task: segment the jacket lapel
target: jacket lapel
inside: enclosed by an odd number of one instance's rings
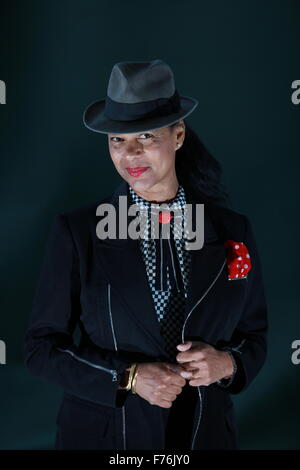
[[[101,240],[96,237],[98,259],[111,285],[113,295],[118,295],[129,315],[163,354],[165,353],[165,345],[164,340],[160,333],[160,326],[154,306],[151,290],[149,285],[145,266],[140,249],[138,241],[128,237],[125,239],[109,239]],[[128,215],[129,197],[128,183],[124,180],[117,188],[108,202],[114,205],[116,212],[116,233],[119,234],[119,196],[126,196],[126,212]],[[136,216],[127,216],[127,227]]]
[[[98,259],[111,286],[113,295],[118,295],[128,313],[160,351],[165,355],[165,343],[160,331],[160,326],[155,309],[151,291],[149,285],[145,266],[139,246],[139,241],[128,237],[124,239],[119,238],[102,240],[96,237]],[[202,248],[197,250],[191,250],[191,260],[186,307],[184,314],[185,318],[194,305],[211,285],[219,272],[226,256],[225,247],[222,242],[218,241],[218,236],[205,205],[204,214],[204,244]],[[119,227],[119,196],[126,196],[126,207],[128,215],[129,197],[128,183],[124,180],[117,188],[108,202],[114,205],[116,212],[117,238]],[[193,229],[195,218],[195,201],[189,192],[184,187],[186,194],[186,202],[192,204],[193,218]],[[127,216],[127,227],[135,216]]]
[[[188,285],[188,290],[187,294],[185,315],[187,316],[196,303],[205,295],[208,290],[212,288],[215,280],[226,258],[226,250],[221,236],[218,232],[214,222],[209,204],[204,204],[204,243],[201,249],[191,250],[191,261]],[[193,230],[195,230],[196,218],[196,203],[202,203],[194,198],[187,188],[185,188],[186,202],[192,205],[192,214]]]

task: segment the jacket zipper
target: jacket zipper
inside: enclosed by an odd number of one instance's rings
[[[193,307],[189,312],[187,317],[186,318],[182,328],[182,343],[184,343],[184,331],[186,324],[187,321],[193,311],[196,307],[203,299],[207,294],[217,280],[221,273],[226,263],[226,259],[225,259],[222,266],[213,281],[199,300],[195,303]],[[199,396],[200,404],[200,409],[199,416],[195,432],[193,437],[191,446],[191,450],[193,450],[194,446],[195,439],[198,431],[202,415],[202,397],[200,389],[200,386],[197,386]]]
[[[65,352],[69,354],[77,360],[97,369],[103,370],[112,374],[113,376],[112,381],[117,381],[117,374],[118,374],[116,370],[106,368],[102,366],[95,364],[80,357],[73,353],[73,351],[67,349],[63,349],[58,347],[55,349],[57,349],[62,352]]]
[[[109,310],[110,322],[113,338],[115,350],[118,351],[117,342],[115,334],[112,316],[111,305],[111,286],[109,282],[108,284],[108,289],[107,293],[108,299],[108,304]],[[121,408],[122,414],[122,426],[123,446],[124,450],[126,450],[126,438],[125,417],[125,406],[124,404]]]

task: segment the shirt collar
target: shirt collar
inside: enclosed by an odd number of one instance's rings
[[[163,203],[165,207],[171,209],[171,208],[176,209],[185,209],[186,199],[185,192],[183,186],[179,185],[176,195],[172,200],[167,203]],[[131,201],[139,206],[139,208],[144,209],[159,208],[162,203],[154,203],[146,200],[136,193],[129,184],[129,193],[131,197]]]
[[[137,194],[130,185],[128,185],[131,202],[137,205],[140,211],[146,218],[148,222],[144,232],[144,238],[147,239],[151,238],[150,231],[150,214],[153,210],[159,210],[160,206],[164,204],[164,209],[168,210],[181,210],[182,216],[185,221],[185,215],[186,195],[183,186],[179,185],[176,195],[172,200],[167,203],[159,203],[161,204],[151,202],[146,200]],[[181,228],[177,224],[173,230],[173,225],[171,222],[171,229],[172,233],[177,234],[177,236],[181,237]],[[187,235],[189,237],[189,231],[186,225],[186,220],[184,223]]]

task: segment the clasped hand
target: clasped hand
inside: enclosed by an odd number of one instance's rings
[[[177,363],[161,362],[145,363],[141,363],[137,365],[136,387],[135,388],[136,393],[146,400],[152,405],[156,405],[165,408],[170,408],[182,390],[188,379],[191,386],[208,385],[222,378],[229,376],[233,373],[233,364],[229,354],[224,351],[218,350],[211,346],[203,342],[197,341],[189,341],[183,344],[177,345],[179,352],[176,357]]]
[[[188,341],[184,343],[177,345],[177,349],[181,352],[177,353],[176,360],[181,366],[183,370],[180,375],[188,380],[191,386],[209,385],[223,378],[227,378],[231,376],[233,372],[233,364],[230,355],[225,351],[219,350],[208,344],[200,341]]]

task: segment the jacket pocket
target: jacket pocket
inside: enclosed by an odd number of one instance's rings
[[[114,410],[108,407],[96,404],[72,395],[65,394],[63,398],[56,420],[56,423],[59,429],[60,443],[61,448],[68,449],[98,449],[102,448],[103,443],[107,443],[109,449],[110,447],[114,432]]]

